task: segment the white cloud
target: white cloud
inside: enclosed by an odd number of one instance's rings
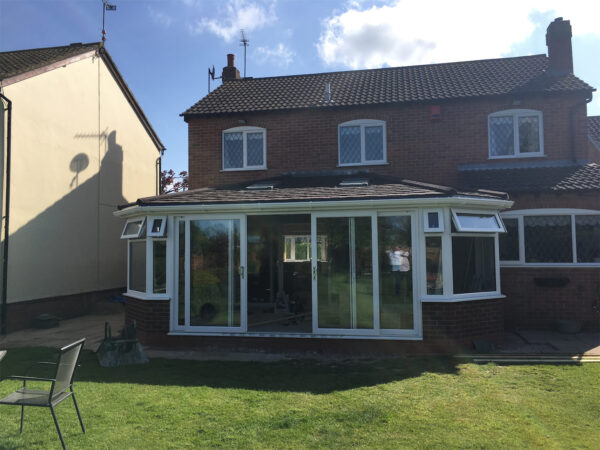
[[[574,35],[593,33],[598,34],[600,29],[597,24],[597,19],[600,15],[600,2],[549,0],[542,2],[534,0],[506,0],[494,3],[479,0],[431,1],[413,0],[395,0],[381,6],[361,7],[365,2],[351,2],[344,12],[334,15],[325,21],[317,46],[320,57],[328,64],[340,64],[353,68],[372,68],[386,65],[393,66],[499,57],[507,54],[513,44],[524,41],[536,29],[531,14],[535,12],[552,12],[555,17],[561,16],[571,21]]]
[[[229,0],[222,11],[218,14],[219,18],[204,18],[195,22],[190,29],[193,34],[208,32],[215,34],[228,42],[239,35],[241,28],[248,32],[253,30],[262,28],[276,20],[275,5],[274,1],[266,4],[254,2],[246,0]]]
[[[156,10],[152,6],[148,6],[148,11],[153,21],[162,26],[168,29],[173,22],[173,18],[161,11]]]
[[[259,63],[264,63],[269,61],[279,66],[284,67],[288,66],[293,60],[295,53],[284,44],[280,43],[275,47],[271,48],[267,47],[258,47],[255,53]]]

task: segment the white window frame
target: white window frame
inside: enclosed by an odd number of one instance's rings
[[[506,110],[495,112],[488,115],[488,151],[489,159],[525,158],[532,157],[538,157],[545,156],[544,151],[544,142],[543,137],[544,133],[543,124],[543,116],[542,112],[538,110],[522,109],[510,109]],[[513,120],[514,155],[492,155],[491,126],[491,118],[511,116]],[[535,116],[538,118],[539,130],[539,152],[520,152],[518,118],[525,116]]]
[[[457,231],[461,233],[501,233],[506,232],[504,225],[498,213],[494,213],[487,211],[480,211],[468,210],[456,209],[452,208],[451,211],[452,216],[452,220]],[[466,227],[461,224],[458,216],[462,214],[479,214],[494,217],[498,225],[498,228],[486,228]]]
[[[121,239],[139,239],[142,234],[143,233],[146,222],[146,217],[138,217],[136,218],[127,220],[123,228],[122,234],[121,235]],[[141,225],[138,232],[136,233],[129,234],[125,234],[125,232],[127,228],[130,223],[135,223],[137,222],[141,222]]]
[[[222,171],[233,171],[256,170],[263,170],[267,169],[267,157],[266,150],[267,146],[266,137],[266,129],[261,127],[247,126],[241,126],[227,129],[222,131]],[[243,145],[243,163],[242,167],[232,168],[225,168],[225,159],[224,155],[225,149],[225,135],[229,133],[242,133],[243,135],[242,139]],[[263,135],[263,164],[258,166],[254,165],[250,167],[247,163],[247,133],[256,133],[261,131]]]
[[[452,286],[452,295],[456,302],[457,301],[475,298],[485,298],[489,297],[496,298],[501,297],[500,263],[499,265],[499,236],[498,232],[489,232],[485,233],[473,232],[458,232],[460,231],[450,233],[450,239],[453,247],[452,238],[457,237],[491,238],[494,240],[494,259],[495,281],[495,289],[490,291],[481,291],[465,293],[454,293],[454,286]],[[450,275],[454,281],[454,269],[453,264]],[[452,253],[449,258],[453,261],[454,250],[452,247]]]
[[[429,233],[443,233],[444,229],[444,220],[442,210],[434,209],[429,209],[427,210],[423,210],[424,232]],[[436,213],[438,216],[438,227],[429,227],[429,213]]]
[[[148,217],[148,225],[147,236],[150,237],[164,237],[165,235],[167,219],[166,216],[156,216],[152,217]],[[160,231],[154,232],[152,230],[153,226],[153,222],[156,220],[162,220],[161,226],[159,230]]]
[[[384,121],[372,119],[359,119],[357,120],[348,121],[338,125],[338,166],[353,166],[376,165],[387,164],[387,141],[386,122]],[[353,127],[356,126],[360,126],[361,134],[361,161],[357,163],[341,163],[341,145],[340,132],[342,127]],[[366,160],[365,155],[366,150],[365,147],[365,127],[371,127],[374,126],[381,126],[383,135],[383,158],[380,160]]]
[[[500,261],[501,267],[592,267],[600,267],[600,263],[589,263],[577,262],[577,242],[575,217],[586,215],[600,215],[600,210],[575,209],[563,208],[549,208],[547,209],[532,209],[508,211],[500,214],[505,218],[517,218],[518,224],[519,261]],[[525,236],[524,216],[570,216],[571,226],[572,252],[573,258],[571,262],[550,263],[530,262],[526,262],[524,234]]]

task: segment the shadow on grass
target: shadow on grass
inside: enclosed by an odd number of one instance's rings
[[[76,381],[103,383],[126,383],[148,385],[177,386],[205,386],[213,388],[226,388],[282,392],[301,392],[319,394],[370,386],[418,377],[425,373],[448,374],[457,374],[458,370],[455,361],[450,358],[433,357],[423,358],[399,358],[369,362],[331,362],[325,363],[310,361],[252,362],[194,361],[180,360],[152,359],[149,364],[128,366],[113,368],[104,368],[99,365],[95,354],[90,351],[83,351],[81,361],[81,367],[76,374]],[[50,349],[38,348],[10,350],[2,364],[2,375],[22,374],[34,361],[54,361],[56,353]],[[53,374],[36,372],[35,376],[48,376]]]

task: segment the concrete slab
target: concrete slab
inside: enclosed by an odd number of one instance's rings
[[[543,354],[600,356],[600,332],[585,332],[574,334],[561,333],[556,331],[520,330],[513,332],[505,332],[497,347],[497,352],[505,354]]]

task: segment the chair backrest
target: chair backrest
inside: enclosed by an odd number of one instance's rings
[[[51,398],[65,391],[72,386],[75,370],[77,366],[81,351],[85,342],[85,338],[61,348],[54,381],[50,394],[50,398]]]

